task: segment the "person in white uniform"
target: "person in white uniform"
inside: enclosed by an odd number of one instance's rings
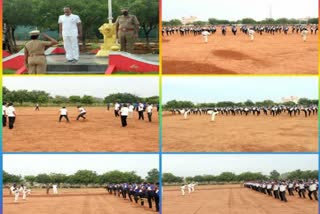
[[[312,195],[313,195],[315,200],[318,200],[317,191],[317,185],[315,181],[314,179],[314,181],[310,183],[309,187],[309,191],[308,195],[311,201],[312,199],[313,201]]]
[[[128,109],[129,111],[128,118],[133,118],[134,106],[131,104],[130,103]]]
[[[79,121],[80,117],[84,119],[85,121],[86,117],[84,115],[86,114],[86,110],[81,106],[76,107],[78,108],[79,114],[77,117],[77,121],[78,119]]]
[[[152,113],[153,105],[151,104],[150,103],[147,107],[147,113],[149,122],[152,122]]]
[[[192,184],[190,184],[192,183],[188,184],[188,193],[190,194],[192,191]]]
[[[219,115],[219,112],[215,112],[213,111],[211,115],[211,121],[215,121],[215,117],[218,113]]]
[[[128,109],[127,104],[124,104],[120,110],[121,118],[122,127],[126,127],[127,125],[127,119],[129,112],[129,107]]]
[[[249,29],[248,31],[248,35],[249,35],[251,41],[255,40],[254,39],[254,35],[255,31],[253,29]]]
[[[120,105],[117,101],[114,106],[114,111],[115,117],[118,117],[119,115]]]
[[[13,105],[13,103],[9,103],[8,107],[6,109],[6,114],[8,118],[9,125],[9,129],[13,129],[16,117],[16,114],[15,109]]]
[[[306,42],[307,38],[308,31],[307,28],[305,28],[301,31],[301,35],[304,42]]]
[[[58,194],[58,185],[56,184],[54,184],[52,185],[53,189],[53,194]]]
[[[208,43],[208,36],[211,34],[206,30],[205,29],[202,33],[202,35],[204,39],[205,43]]]
[[[181,189],[181,192],[184,197],[185,194],[185,188],[186,188],[185,184],[183,184],[180,189]]]
[[[68,112],[65,106],[64,106],[60,109],[60,113],[59,122],[61,122],[61,119],[64,118],[68,121],[66,122],[69,122],[68,113]]]
[[[18,201],[19,196],[20,192],[16,184],[12,184],[14,185],[10,188],[11,192],[14,196],[14,202],[17,203]]]
[[[82,38],[82,28],[81,21],[79,16],[71,13],[72,12],[71,7],[67,6],[65,7],[64,8],[64,15],[60,15],[58,20],[59,26],[59,36],[63,38],[64,44],[64,50],[65,48],[67,62],[77,62],[79,59],[79,51],[78,38]]]

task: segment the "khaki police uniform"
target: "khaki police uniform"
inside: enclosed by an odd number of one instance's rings
[[[135,35],[139,33],[136,31],[139,24],[139,22],[136,16],[134,15],[130,15],[126,16],[122,15],[118,17],[115,24],[118,26],[118,36],[120,43],[121,47],[120,51],[129,52],[129,53],[133,53],[134,43],[135,39]]]
[[[28,73],[31,74],[42,74],[46,73],[47,67],[46,58],[44,52],[45,52],[45,48],[51,46],[51,42],[50,41],[30,40],[25,46],[25,52],[27,53],[28,57],[27,63]],[[39,35],[39,31],[34,31],[29,33],[32,35]]]

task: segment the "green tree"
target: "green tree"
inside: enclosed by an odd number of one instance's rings
[[[6,172],[7,171],[3,171],[3,175],[2,180],[3,178],[3,184],[12,183],[20,183],[22,180],[21,176],[14,175]]]
[[[280,178],[280,173],[278,171],[274,170],[270,172],[270,179],[277,180]]]
[[[99,181],[97,173],[93,171],[89,170],[78,170],[72,177],[73,182],[77,184],[82,184],[86,185],[96,183]]]
[[[183,182],[183,178],[182,177],[178,177],[174,175],[171,173],[163,173],[162,178],[163,183],[181,183]]]
[[[70,103],[81,103],[81,97],[79,96],[70,96],[69,99]]]
[[[24,179],[28,182],[29,182],[31,186],[33,186],[35,181],[36,181],[36,176],[32,175],[28,175],[30,176],[24,176]]]
[[[84,104],[93,104],[94,100],[95,99],[91,96],[85,95],[81,98],[81,102]]]
[[[148,176],[146,177],[146,181],[151,183],[155,183],[159,181],[159,173],[158,169],[155,168],[153,169],[148,172]]]
[[[51,177],[47,174],[43,173],[44,174],[38,174],[35,178],[35,182],[42,184],[47,184],[52,183]]]

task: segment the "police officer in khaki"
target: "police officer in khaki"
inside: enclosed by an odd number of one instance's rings
[[[129,15],[129,11],[128,8],[124,8],[121,10],[122,14],[122,15],[118,17],[115,23],[116,25],[116,37],[119,42],[120,40],[121,49],[119,50],[126,52],[133,53],[134,43],[135,39],[138,37],[139,27],[139,22],[136,16],[134,15]]]
[[[42,41],[38,39],[40,34],[40,31],[36,30],[29,32],[31,39],[31,41],[27,42],[25,46],[25,65],[27,66],[29,75],[30,74],[42,74],[46,73],[47,67],[45,54],[44,53],[46,49],[47,48],[54,45],[59,43],[57,41],[46,34],[42,33],[42,37],[50,41]]]

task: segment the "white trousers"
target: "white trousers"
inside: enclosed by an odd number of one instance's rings
[[[186,190],[182,189],[181,190],[182,195],[185,195],[185,191]]]
[[[208,41],[208,36],[204,36],[204,40],[206,44]]]
[[[302,36],[303,38],[304,43],[307,39],[307,35],[304,35]]]
[[[254,40],[254,35],[250,35],[251,42],[252,41]]]
[[[15,193],[14,202],[18,202],[19,194],[21,193],[17,192]]]
[[[66,59],[68,60],[72,60],[74,59],[79,60],[79,52],[78,37],[76,36],[63,36],[64,44],[64,48],[66,52]]]
[[[53,189],[53,194],[58,194],[58,189],[54,188]]]

